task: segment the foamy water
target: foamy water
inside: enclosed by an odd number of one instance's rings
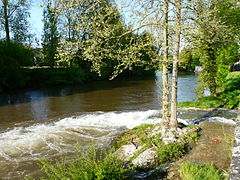
[[[142,124],[153,124],[161,122],[160,113],[158,110],[149,110],[147,111],[119,112],[100,112],[84,114],[79,116],[72,116],[57,120],[54,122],[42,124],[37,124],[27,127],[17,127],[1,133],[0,136],[0,168],[4,168],[6,162],[11,165],[15,166],[22,162],[37,160],[44,157],[49,158],[63,155],[70,152],[74,152],[76,144],[83,146],[91,142],[98,144],[106,145],[111,142],[112,138],[121,132],[127,129],[130,129]],[[211,118],[191,119],[178,119],[178,121],[186,125],[193,124],[196,122],[204,120],[215,122],[227,123],[232,125],[236,124],[233,120],[222,117],[209,117]]]

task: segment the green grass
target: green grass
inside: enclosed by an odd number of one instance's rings
[[[155,127],[154,126],[153,124],[145,124],[138,126],[128,131],[123,133],[115,139],[116,143],[115,142],[114,148],[117,149],[124,145],[129,144],[132,138],[133,139],[137,139],[139,144],[139,145],[148,144],[149,144],[151,140],[147,137],[150,132],[151,134],[151,130]]]
[[[228,91],[240,90],[240,72],[238,71],[234,72],[232,72],[228,74],[223,85],[223,86],[227,92]]]
[[[218,93],[217,96],[218,97],[210,97],[212,96],[202,97],[200,98],[196,101],[188,101],[182,102],[178,104],[178,107],[193,107],[200,108],[204,109],[211,108],[223,107],[233,109],[238,108],[240,105],[240,72],[232,72],[228,74],[223,85],[224,89],[223,91]]]
[[[96,180],[118,180],[127,178],[131,173],[134,170],[135,166],[126,166],[122,161],[118,159],[116,153],[109,153],[105,151],[101,150],[97,150],[94,148],[88,148],[84,150],[80,148],[78,150],[79,154],[74,159],[70,161],[65,159],[55,161],[49,160],[44,159],[40,160],[40,165],[41,171],[45,174],[38,179],[45,180]],[[190,150],[189,145],[195,142],[198,136],[198,132],[192,132],[187,134],[186,136],[180,137],[181,141],[180,143],[172,143],[164,145],[161,139],[161,134],[154,136],[148,136],[152,131],[155,125],[142,125],[122,134],[118,139],[121,140],[119,145],[123,145],[125,143],[129,143],[130,138],[138,138],[138,143],[144,147],[139,149],[131,160],[134,160],[140,153],[149,148],[154,147],[156,148],[157,154],[156,160],[152,167],[153,168],[158,166],[159,164],[167,162],[171,162],[180,158]],[[24,179],[33,180],[35,179],[31,177],[27,177]]]
[[[178,104],[178,107],[193,107],[205,109],[210,108],[218,107],[224,104],[224,101],[221,99],[216,97],[212,97],[208,96],[209,97],[204,97],[200,98],[196,101],[188,101],[182,102]]]
[[[186,180],[223,180],[224,178],[220,172],[220,171],[215,168],[213,164],[208,164],[210,163],[204,164],[198,164],[187,162],[186,162],[181,166],[180,171],[180,175],[181,179]]]
[[[115,148],[117,149],[124,145],[129,144],[130,144],[133,139],[134,143],[142,147],[136,151],[134,155],[130,158],[130,161],[134,160],[136,157],[147,149],[154,147],[156,150],[156,155],[155,164],[152,166],[157,166],[163,163],[170,162],[172,162],[180,158],[186,154],[192,147],[194,143],[195,143],[199,136],[199,133],[194,131],[187,134],[178,138],[182,141],[178,143],[171,143],[166,145],[162,142],[161,135],[162,134],[154,135],[156,136],[151,136],[152,131],[156,125],[152,125],[146,124],[145,125],[141,125],[136,127],[129,131],[125,132],[115,139],[116,141]],[[194,128],[197,126],[191,126],[188,128]],[[162,126],[159,124],[157,124],[157,126]]]
[[[157,150],[157,156],[156,163],[159,164],[165,163],[168,162],[172,162],[182,157],[186,154],[187,150],[187,149],[184,142],[180,142],[182,143],[171,143],[164,145],[158,147]]]
[[[107,154],[102,151],[98,151],[93,148],[91,148],[86,151],[79,150],[79,157],[77,157],[73,160],[69,162],[65,160],[57,161],[53,162],[45,159],[40,160],[40,166],[42,171],[45,175],[39,179],[43,180],[82,180],[119,180],[124,179],[127,173],[129,172],[130,168],[126,166],[115,156],[111,153]],[[28,179],[35,179],[30,177],[25,178]]]

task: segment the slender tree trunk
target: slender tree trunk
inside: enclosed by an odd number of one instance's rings
[[[9,23],[8,8],[8,0],[4,0],[2,1],[3,3],[4,17],[4,24],[6,36],[6,40],[9,41],[10,41],[10,36]]]
[[[168,42],[168,38],[169,34],[168,29],[168,18],[169,0],[164,0],[164,18],[163,16],[164,22],[164,30],[163,35],[164,33],[164,39],[163,48],[164,48],[162,72],[163,87],[162,102],[162,120],[164,127],[164,128],[168,129],[169,123],[169,97],[168,74],[168,49],[169,51]]]
[[[179,53],[180,44],[181,26],[181,8],[182,0],[176,0],[176,5],[175,3],[176,8],[176,12],[175,29],[175,37],[174,48],[173,61],[172,80],[172,84],[171,109],[170,128],[174,129],[177,128],[177,98],[178,80],[178,71]]]

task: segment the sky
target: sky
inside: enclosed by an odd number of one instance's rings
[[[41,37],[43,29],[43,21],[42,23],[43,15],[42,17],[43,12],[43,8],[40,7],[41,1],[42,0],[35,0],[30,10],[31,15],[30,20],[30,22],[32,27],[31,28],[32,33],[35,34],[37,39],[40,40],[41,40]]]

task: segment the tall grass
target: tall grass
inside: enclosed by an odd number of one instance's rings
[[[111,153],[108,154],[102,150],[100,151],[93,148],[88,148],[87,151],[79,150],[79,156],[75,159],[70,161],[63,160],[54,162],[49,160],[44,159],[40,160],[40,166],[43,173],[44,171],[44,176],[39,179],[44,180],[119,180],[124,179],[130,168],[125,166],[118,158]],[[29,177],[25,179],[35,179]]]
[[[186,180],[223,180],[224,178],[219,171],[219,170],[216,169],[213,164],[208,163],[206,164],[198,164],[187,162],[183,164],[180,169],[180,175],[181,179]]]

